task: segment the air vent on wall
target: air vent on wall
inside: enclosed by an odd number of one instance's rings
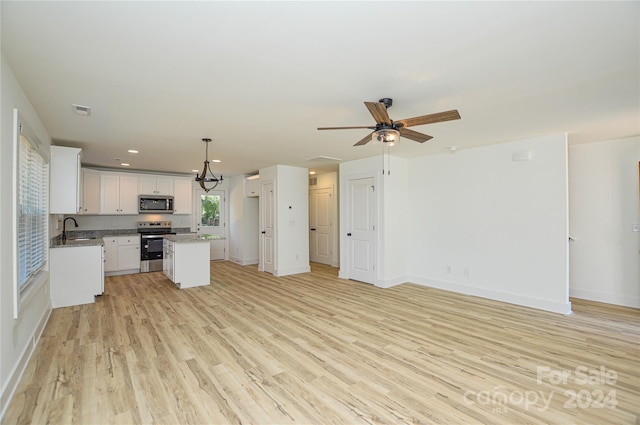
[[[72,104],[73,110],[76,114],[86,116],[90,116],[91,114],[91,107],[79,105],[77,104]]]
[[[314,177],[309,179],[309,184],[310,186],[314,186],[317,185],[317,177]]]

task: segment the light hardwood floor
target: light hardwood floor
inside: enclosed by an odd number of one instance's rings
[[[492,424],[638,424],[640,397],[640,311],[573,299],[574,315],[564,316],[408,284],[383,290],[363,283],[338,279],[335,268],[313,264],[311,273],[279,278],[228,262],[213,262],[211,286],[178,290],[159,272],[106,278],[106,292],[95,304],[54,310],[41,340],[2,423],[10,424],[105,424],[109,423],[208,424],[329,424],[413,423]]]

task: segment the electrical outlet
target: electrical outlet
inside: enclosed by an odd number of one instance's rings
[[[639,224],[636,224],[632,225],[632,231],[635,232],[639,232],[640,230],[640,226]]]

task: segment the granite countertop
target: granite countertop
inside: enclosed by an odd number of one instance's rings
[[[70,239],[64,240],[60,238],[51,245],[51,248],[80,247],[91,246],[103,246],[103,240],[100,236],[95,238],[84,238]]]
[[[120,231],[118,230],[114,232],[110,231],[95,231],[73,232],[69,232],[68,238],[64,241],[60,235],[50,240],[50,248],[78,247],[79,246],[98,246],[104,244],[103,237],[125,237],[138,236],[140,233],[133,233],[126,231]]]
[[[215,235],[199,235],[195,233],[189,233],[187,234],[183,234],[171,235],[165,236],[165,240],[166,239],[173,242],[181,243],[202,242],[207,242],[211,240],[223,240],[227,238],[221,236]]]
[[[138,233],[106,233],[99,237],[102,237],[100,238],[117,237],[129,237],[133,236],[135,237],[141,235]]]

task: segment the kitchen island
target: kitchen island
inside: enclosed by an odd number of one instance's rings
[[[199,286],[209,285],[210,281],[209,235],[185,234],[169,235],[164,237],[163,244],[163,272],[177,287],[181,289]]]

